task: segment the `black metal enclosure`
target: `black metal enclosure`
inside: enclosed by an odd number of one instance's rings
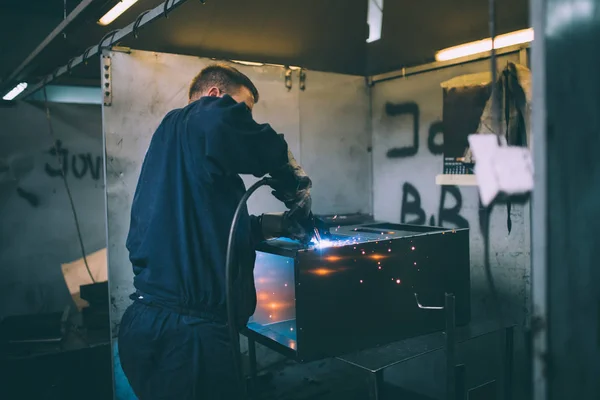
[[[456,294],[456,324],[463,325],[470,321],[470,282],[469,229],[449,230],[442,228],[384,223],[334,227],[331,241],[306,248],[291,240],[277,239],[266,242],[259,247],[254,271],[258,302],[256,311],[248,325],[247,335],[258,342],[293,359],[303,362],[339,355],[442,329],[444,325],[444,311],[419,308],[419,304],[426,306],[443,306],[445,292]]]

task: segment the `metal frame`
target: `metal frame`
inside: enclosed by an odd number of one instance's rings
[[[514,325],[500,327],[465,339],[458,334],[455,322],[455,297],[451,294],[446,294],[444,307],[435,308],[445,310],[446,322],[443,345],[431,348],[412,356],[407,357],[379,368],[372,369],[365,365],[347,360],[342,357],[337,357],[337,359],[366,371],[368,378],[370,400],[381,400],[383,393],[383,374],[385,369],[411,359],[442,349],[446,352],[446,400],[464,400],[468,392],[466,382],[466,366],[462,364],[456,365],[456,344],[500,331],[504,331],[504,354],[503,359],[504,369],[503,374],[504,382],[504,400],[511,400],[513,392],[514,346]],[[249,330],[245,330],[241,333],[247,337],[249,352],[249,373],[250,393],[252,397],[256,397],[257,382],[256,341],[274,350],[272,342],[264,337]],[[275,343],[278,347],[283,345]],[[285,348],[287,352],[291,350]]]
[[[143,12],[138,19],[125,27],[121,29],[111,32],[102,39],[99,44],[91,46],[82,54],[72,59],[65,65],[56,69],[53,73],[46,76],[38,83],[29,87],[19,96],[21,97],[38,90],[58,77],[68,72],[74,67],[85,62],[94,55],[101,53],[102,49],[111,47],[115,43],[119,42],[124,38],[135,32],[142,26],[164,15],[166,9],[164,4],[169,3],[168,10],[169,12],[186,2],[188,0],[168,0],[153,9]],[[85,0],[89,2],[94,0]]]
[[[548,398],[547,365],[548,339],[547,262],[547,193],[546,140],[545,136],[546,128],[546,103],[545,28],[545,0],[530,0],[530,6],[531,24],[537,34],[532,46],[531,55],[533,82],[532,96],[535,106],[532,110],[532,135],[534,167],[534,188],[531,204],[531,269],[532,281],[531,285],[532,297],[532,313],[531,320],[533,368],[533,400],[544,400]]]
[[[455,318],[454,295],[450,294],[446,294],[445,303],[444,307],[438,307],[434,309],[438,310],[441,309],[445,310],[446,320],[446,328],[444,334],[444,343],[443,348],[446,354],[446,400],[464,400],[467,394],[466,375],[466,367],[464,364],[456,365],[456,345],[462,341],[457,340]],[[497,329],[487,333],[488,334],[504,330],[504,356],[503,360],[504,366],[504,400],[511,400],[513,391],[513,381],[512,377],[513,373],[514,349],[514,324],[506,327]],[[383,391],[383,371],[388,367],[413,358],[409,358],[376,370],[369,370],[363,366],[351,363],[347,363],[364,369],[368,372],[369,380],[369,391],[371,400],[381,400]],[[415,357],[427,354],[434,350],[423,352]],[[467,340],[475,339],[480,336],[476,336]],[[346,361],[338,357],[342,361]]]
[[[438,61],[417,66],[404,68],[394,71],[371,76],[367,78],[371,86],[376,84],[382,82],[399,78],[403,78],[408,76],[450,67],[471,62],[487,59],[491,57],[491,51],[480,53],[473,55],[446,61]],[[505,55],[518,52],[529,47],[529,44],[522,44],[495,50],[495,55],[498,56]]]
[[[285,346],[274,340],[272,340],[267,337],[248,328],[244,328],[240,333],[248,338],[248,345],[250,349],[252,343],[258,343],[288,358],[296,361],[301,362],[298,358],[298,352]],[[253,361],[256,363],[256,360]]]

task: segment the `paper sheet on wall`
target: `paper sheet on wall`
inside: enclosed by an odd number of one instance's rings
[[[80,286],[94,283],[93,282],[86,268],[83,258],[79,259],[69,263],[62,264],[61,268],[66,284],[77,307],[80,310],[89,304],[80,297]],[[107,281],[107,252],[105,248],[86,256],[89,268],[96,283]]]

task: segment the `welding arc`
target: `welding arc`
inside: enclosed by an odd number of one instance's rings
[[[43,88],[44,102],[49,131],[51,137],[53,142],[54,148],[58,162],[61,175],[69,200],[75,224],[83,260],[86,269],[93,283],[97,283],[96,282],[89,267],[83,242],[79,222],[71,192],[68,183],[64,170],[62,160],[57,148],[56,147],[56,142],[48,104],[46,85]]]
[[[239,378],[241,386],[245,393],[246,387],[244,383],[240,351],[239,346],[239,333],[237,329],[236,318],[236,313],[233,290],[233,277],[234,259],[235,239],[237,227],[242,209],[244,208],[248,199],[256,190],[262,186],[268,185],[272,180],[272,178],[263,178],[251,186],[245,193],[240,200],[234,214],[230,229],[226,257],[226,296],[228,323],[230,338],[232,346],[234,365]],[[238,278],[240,276],[238,267]]]

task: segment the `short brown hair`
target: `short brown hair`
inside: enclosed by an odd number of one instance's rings
[[[188,95],[190,100],[196,96],[205,92],[211,87],[216,87],[226,94],[233,94],[242,87],[245,87],[252,93],[255,104],[259,99],[259,94],[257,89],[250,79],[244,74],[235,68],[225,64],[213,64],[204,68],[192,81],[190,86]]]

